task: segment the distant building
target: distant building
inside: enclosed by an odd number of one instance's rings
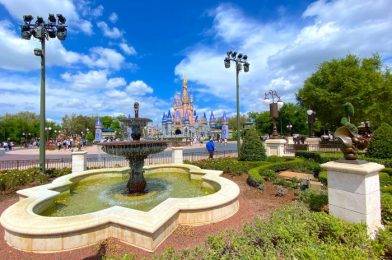
[[[204,137],[202,138],[212,137],[216,139],[218,138],[222,138],[224,130],[226,138],[229,138],[229,134],[227,122],[226,113],[224,113],[222,119],[222,125],[217,125],[213,112],[211,112],[209,120],[208,121],[205,111],[202,117],[198,115],[194,107],[194,100],[193,96],[188,94],[188,83],[185,77],[182,84],[182,91],[181,95],[178,93],[174,96],[173,109],[163,114],[162,121],[162,130],[163,138],[181,137],[185,138]],[[225,123],[223,123],[224,118]]]

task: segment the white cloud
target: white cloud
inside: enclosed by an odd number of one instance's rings
[[[137,53],[134,47],[133,46],[129,46],[127,43],[123,42],[124,43],[120,43],[119,45],[122,50],[123,50],[125,54],[130,55],[136,55]]]
[[[124,78],[120,77],[109,78],[109,73],[105,70],[92,70],[85,73],[79,71],[75,75],[68,72],[62,74],[61,77],[64,81],[68,82],[70,87],[76,90],[81,91],[89,91],[87,90],[97,91],[101,89],[109,88],[111,89],[122,86],[126,86],[126,82]]]
[[[120,38],[122,36],[122,32],[116,27],[110,28],[105,22],[101,21],[97,23],[98,28],[100,28],[104,35],[105,36],[114,39]]]
[[[392,56],[392,41],[390,37],[392,33],[392,19],[389,0],[365,1],[348,0],[332,1],[326,1],[320,0],[308,6],[302,16],[303,21],[286,23],[282,20],[267,22],[246,16],[242,11],[227,4],[221,4],[211,13],[213,17],[213,25],[209,32],[215,36],[214,41],[211,45],[199,44],[187,48],[186,57],[175,67],[175,74],[179,77],[185,74],[191,82],[197,85],[196,92],[209,94],[205,98],[217,99],[216,103],[225,102],[235,102],[235,77],[234,62],[229,70],[224,69],[223,61],[226,51],[232,49],[247,54],[250,65],[249,73],[240,72],[240,102],[242,111],[258,111],[268,109],[262,105],[263,94],[271,88],[275,89],[283,97],[285,102],[295,102],[295,92],[303,85],[303,81],[313,73],[321,62],[329,59],[343,57],[350,53],[364,57],[376,52],[380,53],[382,57],[388,58]]]
[[[89,55],[84,55],[80,58],[82,62],[90,67],[95,67],[109,69],[113,69],[117,70],[120,69],[122,64],[124,63],[125,59],[120,53],[113,49],[101,47],[95,47],[90,49],[90,51]]]
[[[137,81],[133,81],[126,87],[125,91],[129,94],[136,96],[144,96],[144,95],[153,93],[153,89],[144,82],[140,80],[135,80]]]
[[[112,23],[116,23],[118,19],[118,15],[114,12],[112,12],[109,17],[109,19]]]

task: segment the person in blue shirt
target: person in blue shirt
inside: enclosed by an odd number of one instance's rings
[[[212,138],[209,138],[211,139],[207,142],[206,147],[206,148],[209,153],[209,158],[213,158],[215,147],[214,143]]]

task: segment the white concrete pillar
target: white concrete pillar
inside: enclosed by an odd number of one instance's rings
[[[319,150],[319,146],[321,139],[316,137],[310,138],[309,137],[305,139],[304,144],[307,144],[308,146],[308,151],[317,151]]]
[[[357,164],[353,161],[352,163],[330,161],[321,165],[328,173],[328,189],[329,211],[330,214],[352,223],[357,223],[362,222],[367,224],[369,235],[374,236],[375,232],[381,226],[381,206],[380,195],[379,172],[385,166],[371,162],[365,162],[362,164]]]
[[[294,144],[294,140],[292,136],[288,136],[290,137],[287,137],[287,144]]]
[[[182,164],[183,162],[183,147],[172,147],[172,162],[175,163]]]
[[[276,156],[284,156],[284,147],[286,143],[286,140],[284,139],[269,139],[265,141],[266,155],[269,156],[275,155]]]
[[[72,173],[84,171],[87,169],[87,151],[74,151],[76,152],[72,152]]]

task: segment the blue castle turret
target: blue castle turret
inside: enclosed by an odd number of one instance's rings
[[[222,129],[221,131],[222,139],[227,139],[228,137],[228,131],[229,133],[228,124],[228,120],[226,114],[226,112],[224,112],[222,118]]]

